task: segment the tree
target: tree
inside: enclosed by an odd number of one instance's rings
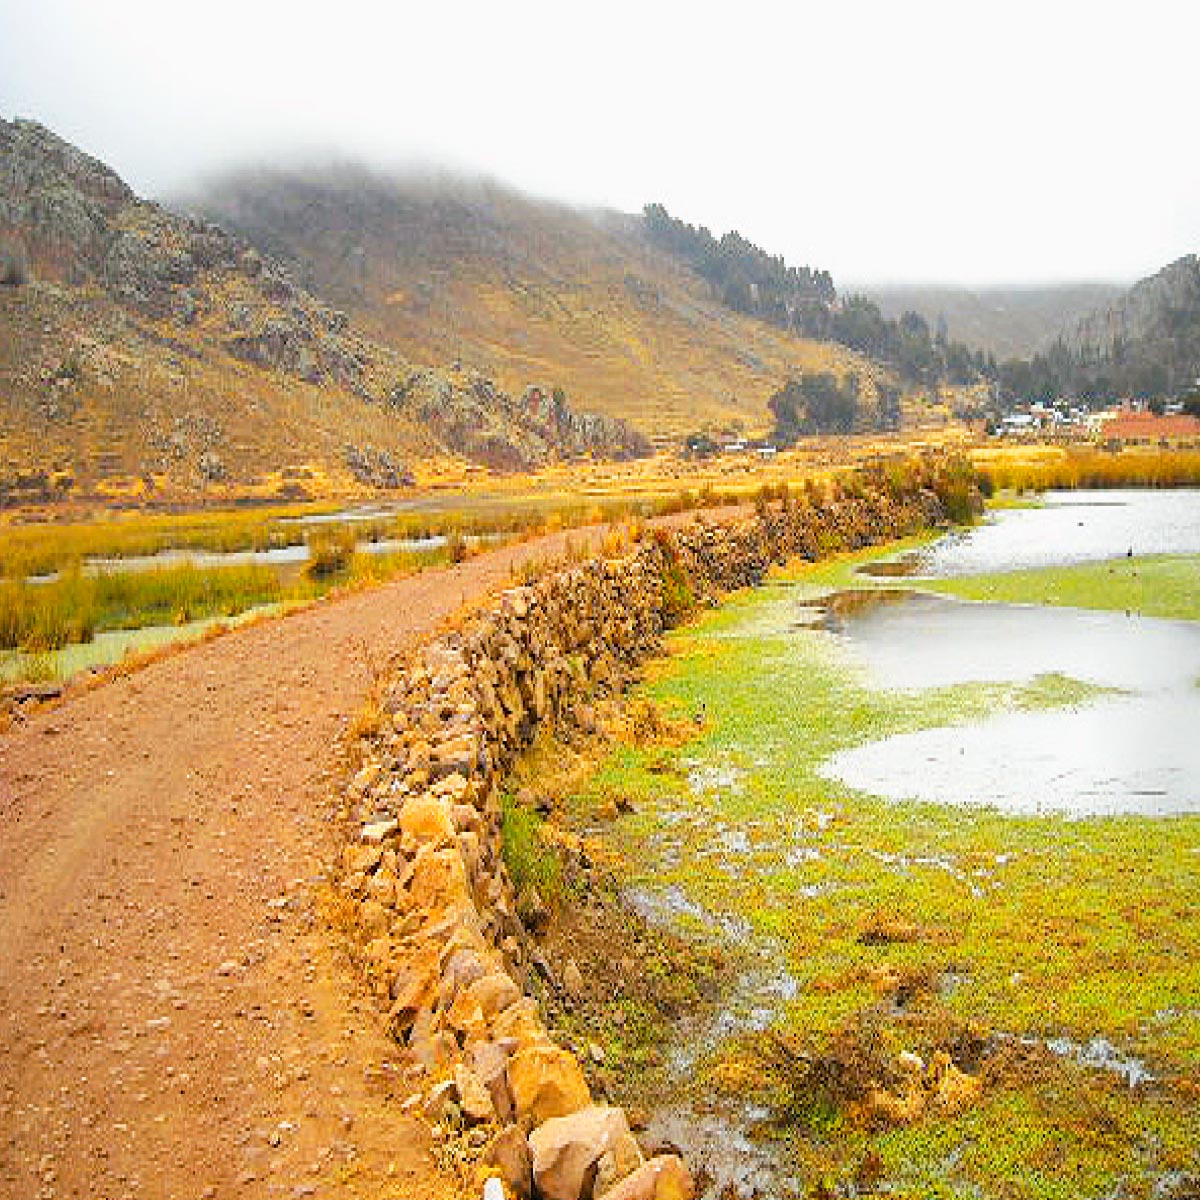
[[[832,373],[813,373],[791,378],[769,399],[768,406],[775,419],[774,438],[781,444],[791,444],[801,435],[852,432],[859,422],[858,377],[852,374],[842,383]]]

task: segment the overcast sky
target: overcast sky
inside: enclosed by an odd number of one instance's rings
[[[482,171],[540,195],[631,211],[652,200],[717,232],[733,227],[792,262],[826,267],[839,282],[913,281],[992,282],[1136,278],[1200,247],[1200,155],[1196,147],[1200,6],[1194,3],[924,2],[920,0],[683,3],[490,0],[486,3],[232,0],[0,0],[0,116],[33,116],[114,167],[139,191],[159,196],[220,165],[333,150],[385,165],[416,161]]]

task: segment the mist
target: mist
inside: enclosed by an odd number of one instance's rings
[[[578,205],[632,212],[652,200],[717,233],[733,228],[789,261],[829,269],[837,280],[990,284],[1128,280],[1151,272],[1200,244],[1200,163],[1190,151],[1193,62],[1200,17],[1182,6],[1152,2],[1110,13],[1094,5],[1013,3],[997,9],[942,2],[840,6],[745,4],[713,21],[690,5],[451,4],[382,12],[358,0],[336,5],[214,2],[197,11],[128,0],[101,6],[76,0],[0,1],[0,114],[33,117],[114,167],[140,192],[169,199],[236,165],[360,161],[385,170],[493,178],[528,193]]]

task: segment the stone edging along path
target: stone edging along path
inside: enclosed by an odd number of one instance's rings
[[[364,763],[349,785],[348,805],[355,837],[344,847],[339,888],[351,905],[359,966],[423,1090],[418,1101],[432,1120],[453,1114],[467,1124],[499,1127],[485,1157],[511,1194],[557,1200],[633,1200],[693,1195],[687,1166],[671,1155],[645,1162],[620,1108],[594,1105],[580,1064],[571,1052],[552,1043],[534,1000],[522,994],[527,945],[501,852],[500,794],[507,768],[543,727],[560,728],[585,718],[589,698],[621,689],[638,663],[659,649],[664,631],[691,603],[760,582],[770,566],[798,557],[812,559],[913,533],[944,519],[942,505],[931,491],[917,491],[898,499],[880,488],[828,501],[760,505],[755,515],[736,523],[653,530],[623,559],[596,558],[503,593],[497,604],[426,646],[394,674],[383,695],[378,727],[366,741]]]

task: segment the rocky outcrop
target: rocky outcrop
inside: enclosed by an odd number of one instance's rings
[[[1170,395],[1188,392],[1200,377],[1200,257],[1191,253],[1134,285],[1123,296],[1079,321],[1063,338],[1063,346],[1077,365],[1078,378],[1072,380],[1076,387],[1089,383],[1095,395]]]
[[[416,369],[391,347],[362,335],[344,313],[304,288],[286,266],[208,219],[178,213],[140,198],[109,168],[33,121],[0,122],[0,285],[69,303],[83,294],[130,320],[142,335],[198,360],[216,357],[313,385],[339,389],[432,434],[444,449],[500,469],[526,469],[557,458],[588,454],[620,458],[647,452],[649,444],[622,422],[556,408],[551,421],[502,391],[483,375],[463,370]],[[398,486],[405,473],[385,462],[364,462],[361,454],[349,466],[358,481],[380,487]],[[132,341],[127,330],[113,348],[118,352]]]
[[[917,491],[899,498],[879,488],[832,501],[761,506],[754,517],[728,524],[695,523],[677,531],[657,529],[622,560],[594,559],[501,594],[497,605],[426,647],[398,673],[383,698],[380,727],[348,792],[356,837],[344,850],[341,887],[355,909],[363,971],[415,1076],[430,1083],[430,1116],[450,1115],[466,1124],[489,1121],[503,1129],[500,1159],[514,1175],[526,1169],[511,1143],[528,1133],[535,1193],[546,1200],[598,1196],[597,1183],[652,1196],[661,1173],[672,1196],[691,1194],[681,1165],[659,1163],[633,1190],[621,1178],[640,1169],[640,1154],[618,1110],[595,1107],[582,1069],[572,1053],[553,1044],[534,1002],[521,992],[530,962],[516,898],[501,853],[499,790],[507,767],[541,730],[584,723],[590,698],[623,688],[637,664],[659,648],[664,631],[689,605],[760,581],[770,565],[797,556],[808,558],[909,533],[941,517],[935,495]]]

